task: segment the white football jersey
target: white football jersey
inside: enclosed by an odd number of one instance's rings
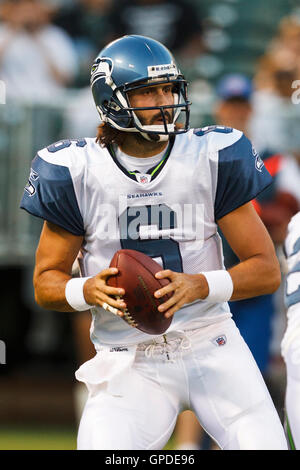
[[[217,220],[256,197],[272,180],[262,161],[249,140],[238,130],[217,126],[193,130],[170,139],[169,147],[160,163],[143,175],[138,172],[128,172],[116,158],[112,149],[103,148],[92,138],[61,141],[39,151],[33,162],[29,179],[21,204],[28,212],[60,226],[73,234],[83,236],[81,267],[82,276],[93,276],[108,267],[115,252],[122,248],[138,250],[150,256],[160,263],[163,268],[192,274],[206,271],[224,269],[222,243],[217,231]],[[97,350],[100,344],[134,344],[150,340],[151,336],[131,327],[122,319],[96,306],[92,311],[91,338]],[[185,306],[176,313],[168,331],[193,329],[231,317],[227,303],[217,304],[199,300]]]
[[[287,308],[287,327],[281,345],[283,356],[294,338],[300,337],[300,211],[290,220],[288,227],[287,235],[284,246],[287,262],[287,267],[288,271],[286,279],[285,292],[285,304]]]

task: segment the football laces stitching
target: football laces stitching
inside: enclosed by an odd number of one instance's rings
[[[135,321],[128,310],[126,310],[128,309],[124,310],[124,315],[125,319],[131,326],[136,327],[138,326],[138,322],[137,324]]]
[[[138,324],[134,319],[130,313],[127,308],[126,309],[122,309],[122,310],[124,314],[124,318],[127,323],[131,326],[133,327],[137,327],[138,325]],[[116,296],[117,300],[119,300],[123,297],[119,296]]]

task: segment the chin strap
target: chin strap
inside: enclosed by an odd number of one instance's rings
[[[151,141],[160,142],[169,140],[169,134],[159,134],[160,131],[165,132],[166,130],[164,125],[143,125],[140,120],[134,112],[132,113],[133,117],[138,126],[146,132],[141,132],[141,131],[137,129],[137,133],[138,131],[146,140]],[[174,132],[175,127],[174,123],[170,124],[167,124],[167,131],[170,132]],[[152,131],[156,132],[154,133],[150,132]]]
[[[149,141],[153,141],[158,142],[168,141],[169,139],[169,135],[161,134],[141,133],[143,132],[137,131],[138,132],[139,132],[142,137]]]

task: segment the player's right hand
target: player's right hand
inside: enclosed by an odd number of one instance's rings
[[[125,294],[124,289],[120,288],[111,287],[106,284],[106,282],[109,277],[118,273],[118,268],[107,268],[102,271],[95,276],[87,280],[84,285],[83,290],[84,296],[87,303],[91,305],[95,305],[100,306],[113,313],[120,316],[123,316],[123,311],[121,310],[126,308],[126,303],[121,298],[117,299]]]

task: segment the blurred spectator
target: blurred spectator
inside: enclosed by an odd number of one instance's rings
[[[300,19],[296,16],[287,16],[280,22],[277,33],[270,43],[264,56],[260,59],[255,78],[254,78],[257,90],[254,94],[253,104],[254,110],[251,127],[254,139],[261,150],[281,152],[285,154],[285,158],[281,162],[276,184],[277,191],[275,204],[265,206],[264,211],[265,222],[273,238],[274,242],[278,244],[282,243],[286,234],[286,225],[280,227],[280,219],[285,218],[288,222],[300,203],[300,135],[299,131],[300,119],[300,106],[291,100],[294,92],[293,82],[300,78]]]
[[[200,54],[203,48],[202,37],[202,24],[200,20],[201,12],[201,6],[194,7],[191,3],[185,0],[119,0],[115,5],[112,18],[116,37],[128,34],[139,34],[153,38],[165,44],[183,65]]]
[[[299,150],[294,152],[293,155],[289,155],[286,159],[278,178],[278,186],[282,192],[283,191],[288,192],[294,196],[297,201],[300,207],[300,147]]]
[[[45,2],[36,0],[4,0],[0,7],[0,79],[6,83],[7,98],[21,102],[37,103],[42,102],[52,103],[54,99],[59,99],[59,95],[71,82],[76,72],[76,55],[71,41],[65,32],[59,28],[51,24],[51,10]]]
[[[86,85],[89,72],[90,65],[100,50],[109,42],[114,38],[113,33],[114,29],[112,19],[110,14],[113,4],[113,0],[76,0],[57,10],[57,12],[54,18],[54,23],[59,27],[64,29],[72,39],[78,55],[80,68],[76,83],[79,86]]]
[[[273,236],[275,243],[282,243],[286,234],[286,226],[280,228],[279,218],[289,220],[300,204],[300,135],[299,131],[300,117],[300,106],[292,102],[292,94],[294,93],[293,82],[300,78],[300,19],[295,16],[286,16],[280,23],[277,34],[270,43],[265,54],[260,61],[255,78],[255,82],[258,90],[254,96],[254,116],[252,126],[253,131],[261,147],[270,149],[275,147],[286,154],[286,158],[282,161],[279,173],[278,171],[276,205],[268,205],[264,209],[265,222]]]
[[[256,79],[256,85],[258,89],[268,89],[278,91],[283,96],[290,96],[291,92],[291,83],[289,78],[289,74],[299,78],[300,64],[300,19],[295,16],[289,16],[283,18],[279,25],[277,34],[271,41],[264,56],[260,59]]]
[[[250,79],[240,74],[229,74],[222,78],[218,84],[217,89],[217,94],[219,98],[214,112],[216,121],[218,125],[223,125],[232,127],[240,130],[250,138],[248,126],[252,111],[251,99],[252,91],[252,83]]]
[[[254,79],[256,91],[253,96],[253,106],[252,133],[259,151],[267,149],[273,152],[291,152],[300,147],[300,136],[299,132],[300,116],[300,107],[293,104],[292,95],[295,90],[292,86],[293,82],[300,78],[300,22],[297,17],[291,16],[283,19],[279,26],[278,32],[267,48],[266,52],[259,61]]]
[[[65,103],[62,111],[63,117],[63,122],[60,134],[61,139],[69,138],[70,139],[75,139],[81,137],[95,137],[97,128],[100,123],[100,118],[95,106],[89,85],[78,89],[73,89]]]
[[[229,303],[235,321],[243,337],[250,348],[263,375],[267,375],[270,357],[270,345],[272,333],[272,319],[274,312],[274,296],[268,295]],[[265,153],[261,155],[266,167],[273,177],[273,182],[253,203],[258,213],[265,224],[276,246],[284,241],[287,225],[291,217],[298,209],[297,201],[287,190],[281,191],[278,187],[278,179],[283,166],[286,160],[284,156],[279,153],[275,154]],[[255,140],[251,134],[250,122],[253,110],[251,100],[253,88],[250,79],[242,75],[228,75],[219,82],[217,92],[220,98],[215,110],[216,121],[220,125],[225,125],[239,129],[256,144]],[[223,238],[225,264],[227,269],[239,261]],[[256,152],[254,148],[254,158]]]
[[[287,225],[292,215],[297,212],[300,201],[300,184],[295,181],[300,176],[300,165],[298,174],[295,170],[296,165],[295,160],[279,153],[271,153],[268,148],[261,152],[261,156],[268,170],[274,179],[271,187],[263,192],[254,202],[255,207],[267,228],[275,245],[281,244],[285,237]],[[239,74],[228,75],[221,79],[217,87],[217,93],[220,99],[217,104],[215,110],[216,122],[220,125],[229,125],[240,130],[256,144],[255,136],[252,133],[251,121],[253,113],[253,106],[252,101],[253,89],[252,84],[249,78]],[[292,170],[294,175],[288,175]]]
[[[112,37],[113,26],[110,20],[110,12],[113,5],[113,0],[76,0],[59,9],[54,19],[55,24],[64,29],[75,42],[86,42],[91,49],[93,49],[93,54],[97,54],[107,43]]]

